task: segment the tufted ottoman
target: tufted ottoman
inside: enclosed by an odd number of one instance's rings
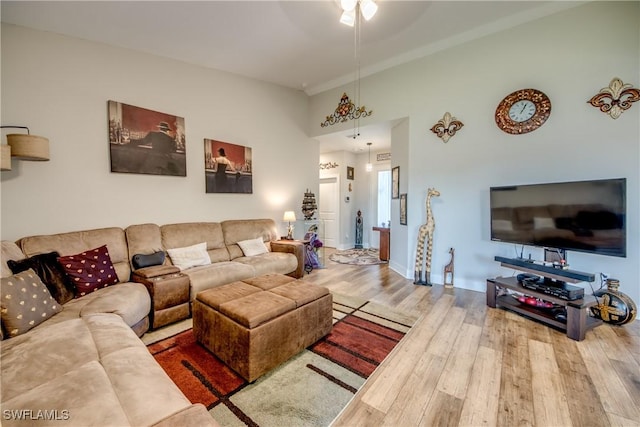
[[[193,332],[198,341],[246,380],[252,382],[265,373],[289,359],[330,332],[332,327],[332,297],[327,289],[280,274],[270,274],[228,284],[199,292],[193,303]]]

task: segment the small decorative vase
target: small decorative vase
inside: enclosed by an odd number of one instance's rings
[[[598,300],[598,305],[590,308],[593,315],[607,323],[615,325],[623,325],[631,322],[635,319],[637,311],[636,305],[630,297],[618,290],[620,284],[618,279],[609,278],[606,282],[607,288],[599,290],[594,293]]]

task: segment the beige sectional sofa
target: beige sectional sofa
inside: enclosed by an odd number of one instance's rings
[[[23,238],[15,242],[3,241],[1,269],[3,286],[16,277],[7,264],[7,260],[23,260],[28,257],[55,251],[64,257],[105,245],[119,279],[117,283],[63,303],[60,311],[24,333],[8,338],[3,315],[3,339],[0,343],[2,425],[113,425],[122,426],[217,425],[202,405],[192,405],[151,356],[139,337],[149,329],[150,298],[146,286],[131,281],[133,254],[146,254],[205,242],[211,264],[191,268],[183,271],[191,280],[191,300],[201,290],[238,280],[269,273],[281,273],[301,278],[303,270],[303,245],[289,242],[278,242],[277,228],[273,220],[256,219],[201,223],[174,224],[161,226],[150,224],[133,225],[124,229],[116,227]],[[237,243],[244,240],[261,238],[267,249],[265,253],[246,257]],[[172,264],[171,258],[167,257],[165,264]]]

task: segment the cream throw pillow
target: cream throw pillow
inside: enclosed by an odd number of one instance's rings
[[[535,217],[533,218],[534,224],[534,229],[555,228],[556,228],[554,220],[552,218],[544,217]]]
[[[211,264],[211,260],[207,252],[206,245],[206,241],[192,246],[182,248],[166,249],[173,264],[181,270],[184,270],[193,267]]]
[[[257,238],[253,239],[241,241],[237,243],[242,250],[245,256],[253,256],[269,252],[262,239],[263,238]]]

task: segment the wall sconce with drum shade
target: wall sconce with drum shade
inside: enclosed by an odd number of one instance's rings
[[[287,240],[293,240],[293,231],[294,227],[291,223],[296,221],[295,212],[293,211],[285,211],[283,218],[283,222],[284,221],[288,222],[287,235],[285,238]]]
[[[49,152],[49,141],[47,138],[30,134],[28,127],[22,126],[0,126],[0,128],[21,129],[25,129],[28,134],[7,134],[7,145],[0,145],[0,162],[2,170],[11,170],[11,158],[30,161],[47,161],[50,159]]]

